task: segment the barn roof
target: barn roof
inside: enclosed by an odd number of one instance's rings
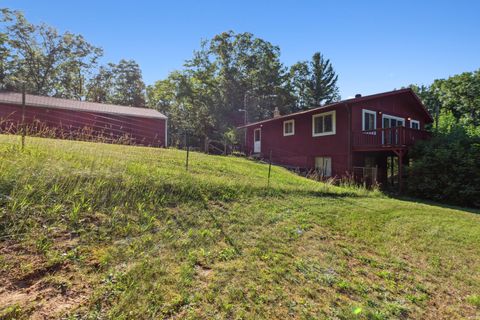
[[[429,122],[433,122],[433,119],[421,101],[415,93],[411,88],[405,88],[386,92],[353,98],[339,101],[334,103],[301,111],[294,113],[283,115],[279,117],[271,118],[241,126],[238,127],[239,129],[248,127],[271,121],[276,121],[276,120],[298,115],[317,111],[324,108],[336,107],[336,106],[348,104],[371,100],[393,95],[410,95],[421,109],[424,113]]]
[[[66,99],[35,95],[26,94],[26,105],[36,107],[53,108],[77,111],[101,113],[106,114],[132,116],[137,117],[161,119],[167,119],[167,117],[161,113],[153,109],[134,107],[129,107],[116,105],[91,102]],[[0,103],[12,104],[17,105],[22,105],[22,94],[13,92],[0,92]]]

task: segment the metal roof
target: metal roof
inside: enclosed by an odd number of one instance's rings
[[[91,112],[116,115],[121,115],[139,117],[161,119],[167,119],[167,117],[156,110],[152,109],[136,107],[130,107],[108,104],[74,100],[27,94],[26,95],[26,105],[36,107],[53,108],[87,112]],[[22,94],[13,92],[0,92],[0,103],[12,104],[17,105],[22,105]]]

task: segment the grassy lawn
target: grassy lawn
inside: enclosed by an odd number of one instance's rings
[[[244,159],[191,153],[189,172],[185,171],[185,151],[30,138],[24,151],[19,150],[19,137],[0,135],[0,319],[54,318],[91,319],[480,319],[480,213],[473,210],[389,198],[379,193],[352,187],[338,187],[305,179],[278,167],[272,167],[271,187],[267,189],[268,166]]]

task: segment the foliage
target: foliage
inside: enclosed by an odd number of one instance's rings
[[[302,61],[295,64],[290,68],[291,87],[296,98],[295,108],[301,110],[334,102],[340,99],[338,86],[336,85],[338,78],[329,59],[325,59],[321,53],[317,52],[313,56],[311,61]]]
[[[0,47],[0,89],[16,91],[21,91],[24,83],[27,93],[79,100],[85,100],[131,106],[145,107],[145,89],[140,68],[134,60],[122,60],[117,64],[110,63],[99,67],[98,61],[103,54],[102,49],[94,46],[86,41],[82,36],[66,32],[61,34],[54,28],[45,24],[35,25],[27,21],[22,12],[3,8],[1,12]]]
[[[271,117],[276,106],[284,113],[295,111],[301,108],[327,103],[338,99],[337,77],[334,72],[331,63],[318,52],[314,55],[310,64],[304,62],[294,65],[290,72],[280,61],[280,49],[267,41],[256,37],[250,33],[236,33],[229,31],[217,35],[207,41],[203,41],[199,50],[194,53],[193,58],[185,62],[184,70],[171,73],[166,79],[158,81],[147,88],[148,104],[170,115],[171,136],[173,145],[181,144],[186,135],[194,135],[203,140],[213,139],[222,140],[224,133],[244,123],[244,112],[249,123]]]
[[[110,63],[106,66],[100,67],[99,71],[92,79],[88,85],[88,92],[87,99],[94,102],[107,103],[128,106],[141,107],[145,107],[145,85],[142,79],[142,74],[139,66],[135,61],[122,59],[118,64]]]
[[[246,319],[284,319],[286,315],[295,319],[396,319],[433,318],[440,313],[447,319],[474,318],[478,311],[479,274],[480,216],[462,209],[393,199],[362,189],[339,187],[303,178],[273,165],[270,188],[266,188],[268,165],[241,158],[212,156],[191,151],[189,172],[185,171],[185,152],[173,149],[161,149],[33,138],[28,137],[23,153],[18,147],[20,137],[0,135],[0,280],[7,284],[2,296],[7,303],[0,307],[0,314],[20,318],[112,319],[151,319],[162,318],[209,319],[241,318]],[[10,286],[11,281],[23,286]],[[67,299],[69,304],[57,303]]]
[[[279,60],[279,48],[264,40],[255,37],[249,33],[235,33],[230,31],[214,36],[210,41],[203,41],[199,50],[195,52],[193,58],[186,61],[184,71],[174,71],[166,80],[161,80],[147,88],[149,105],[169,114],[173,131],[171,135],[175,143],[182,140],[181,135],[194,134],[203,139],[221,139],[223,133],[236,126],[242,124],[239,120],[243,118],[239,109],[246,110],[250,122],[270,116],[275,105],[284,105],[290,97],[282,87],[286,74],[284,68]]]
[[[25,82],[26,89],[30,92],[36,94],[76,99],[80,99],[85,95],[84,87],[89,75],[96,66],[98,59],[102,54],[102,50],[88,43],[81,35],[77,35],[67,32],[61,34],[54,28],[44,24],[36,25],[29,23],[21,12],[7,9],[1,9],[2,16],[0,20],[2,27],[0,44],[2,59],[0,87],[11,90],[21,90],[21,82]]]
[[[433,131],[434,135],[433,139],[419,143],[415,147],[412,153],[413,163],[409,171],[409,191],[416,196],[434,200],[472,206],[480,206],[480,173],[478,165],[480,157],[480,70],[472,72],[467,72],[444,79],[437,79],[429,86],[410,86],[417,93],[435,120]]]
[[[438,131],[431,140],[417,143],[410,154],[413,162],[409,170],[408,189],[411,194],[428,199],[462,205],[480,207],[480,160],[480,135],[469,135],[465,128],[455,123],[452,115],[442,115],[440,118],[442,125]]]
[[[472,72],[466,72],[452,76],[446,79],[437,79],[429,86],[411,86],[421,99],[431,114],[436,116],[434,117],[438,123],[438,115],[442,113],[451,113],[459,124],[469,127],[476,127],[480,126],[480,69]]]

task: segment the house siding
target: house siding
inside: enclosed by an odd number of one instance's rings
[[[261,148],[260,157],[267,159],[271,156],[272,162],[281,165],[306,169],[313,169],[315,165],[315,157],[332,157],[332,176],[342,176],[351,171],[353,166],[364,166],[364,155],[353,151],[352,146],[352,140],[353,132],[362,132],[362,110],[367,109],[376,113],[376,128],[382,128],[382,115],[389,115],[404,118],[406,127],[411,127],[408,118],[419,121],[421,129],[425,129],[425,124],[432,121],[415,96],[408,88],[394,92],[386,93],[384,97],[380,94],[373,97],[347,100],[333,105],[315,109],[305,112],[268,120],[247,126],[245,149],[247,153],[254,153],[254,130],[261,128]],[[336,134],[314,137],[312,133],[312,117],[317,114],[332,111],[336,111]],[[295,134],[290,136],[283,136],[283,121],[295,120]],[[378,162],[382,167],[386,161],[385,155],[378,155]]]
[[[308,169],[314,168],[315,164],[315,157],[332,157],[332,175],[340,175],[345,173],[348,168],[348,146],[347,142],[348,130],[347,110],[344,106],[339,108],[328,108],[317,110],[313,112],[302,114],[291,117],[285,117],[253,126],[247,127],[247,152],[253,153],[253,133],[255,129],[261,128],[261,156],[268,159],[272,154],[272,162],[282,165]],[[314,137],[312,133],[312,116],[330,111],[335,110],[336,130],[335,134]],[[283,136],[283,122],[291,119],[295,119],[295,135]]]

